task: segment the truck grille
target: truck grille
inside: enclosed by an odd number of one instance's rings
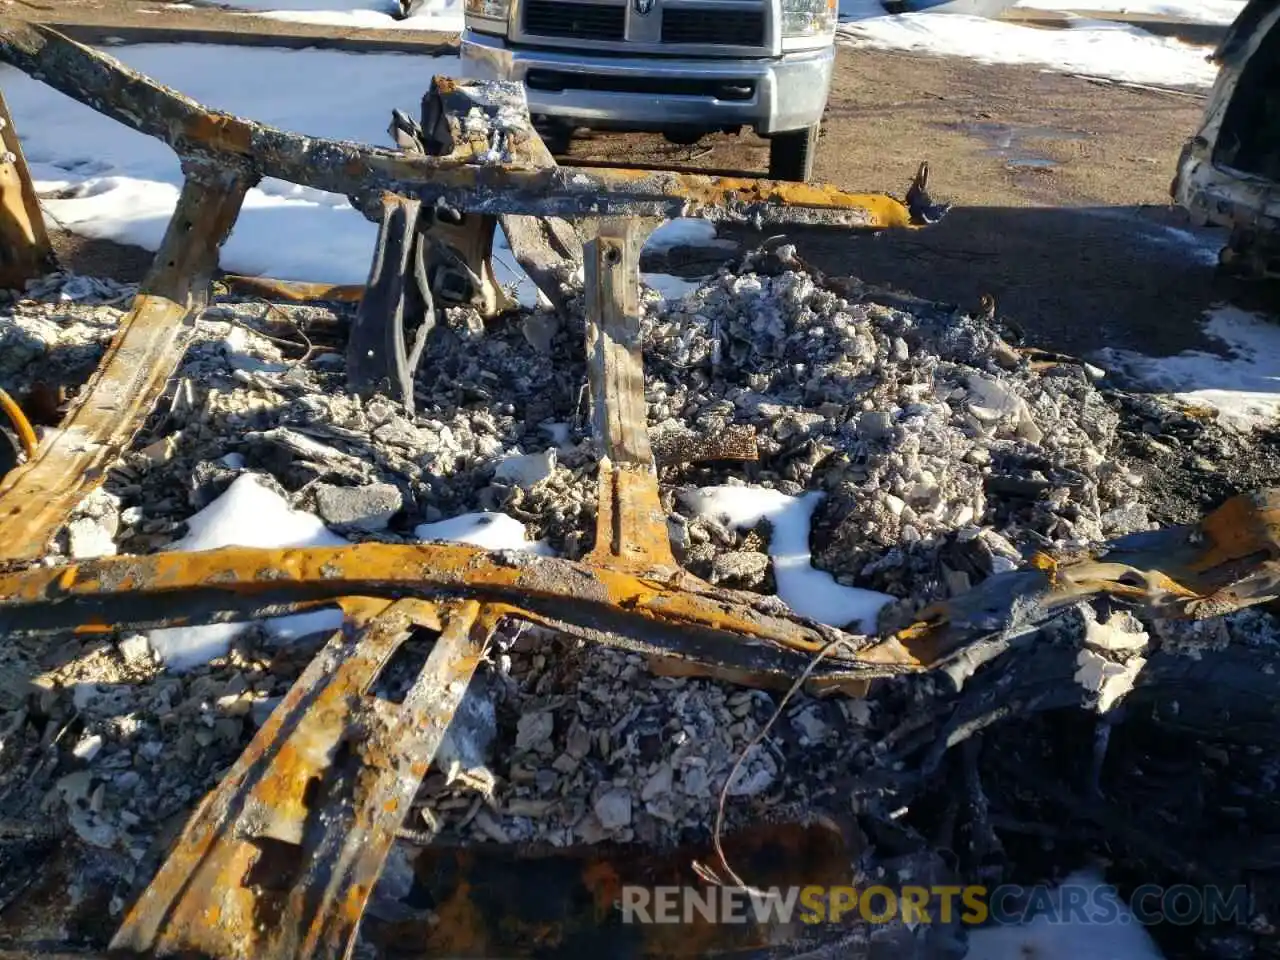
[[[524,5],[524,29],[527,34],[554,37],[576,38],[586,40],[609,41],[623,41],[625,37],[625,7],[568,2],[560,0],[528,0]]]
[[[668,8],[663,11],[661,39],[663,43],[746,46],[759,47],[764,45],[764,16],[762,12],[749,12],[737,11],[716,15],[713,11],[702,9]]]

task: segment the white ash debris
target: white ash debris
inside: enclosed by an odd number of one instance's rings
[[[573,501],[551,511],[535,533],[589,529],[594,510],[590,449],[568,418],[542,423],[557,408],[546,400],[558,383],[568,411],[574,393],[549,363],[529,362],[529,351],[518,346],[519,331],[503,342],[469,344],[464,352],[494,360],[489,371],[463,366],[441,346],[429,351],[426,364],[439,385],[438,398],[409,418],[397,404],[377,398],[367,401],[344,393],[343,358],[319,342],[318,337],[339,328],[339,318],[318,307],[264,307],[252,302],[219,304],[208,309],[199,322],[168,406],[115,468],[108,488],[125,503],[118,543],[123,552],[150,552],[181,536],[181,524],[193,509],[203,509],[245,471],[272,476],[296,507],[315,512],[352,539],[412,540],[414,524],[441,520],[466,512],[502,510],[512,500],[521,519],[530,519],[519,503],[551,499],[529,487],[578,488]],[[501,468],[524,457],[528,468],[517,478]],[[528,404],[494,401],[503,387]],[[540,460],[545,476],[536,479],[531,472]],[[440,338],[456,345],[452,331],[444,329]]]
[[[66,552],[71,558],[82,559],[114,555],[117,551],[115,542],[120,526],[120,498],[104,489],[98,488],[85,497],[76,508],[66,530]]]
[[[746,468],[749,478],[793,496],[807,490],[826,490],[814,538],[815,563],[842,581],[920,600],[957,590],[1015,560],[1020,548],[1080,545],[1146,526],[1136,476],[1110,459],[1119,417],[1080,366],[1064,364],[1035,372],[983,321],[959,314],[943,316],[848,300],[816,283],[788,247],[752,256],[739,273],[726,272],[683,302],[657,307],[645,320],[650,422],[676,418],[708,431],[746,422],[757,428],[761,466]],[[699,471],[706,479],[731,477],[743,470]]]
[[[1077,671],[1073,679],[1096,698],[1096,709],[1101,714],[1106,714],[1131,691],[1146,662],[1143,657],[1132,657],[1123,662],[1117,662],[1087,648],[1081,648],[1077,658]]]
[[[135,285],[59,272],[32,281],[19,298],[0,291],[0,386],[16,397],[25,397],[34,387],[84,381],[97,364],[137,289]]]
[[[259,708],[279,702],[316,648],[299,648],[262,658],[234,645],[225,658],[181,674],[167,673],[137,636],[115,642],[73,640],[38,652],[27,676],[31,691],[20,708],[8,714],[0,754],[0,801],[9,817],[34,822],[62,824],[88,846],[121,852],[130,867],[154,852],[155,839],[181,821],[243,751],[266,713]],[[62,744],[64,757],[59,764],[40,763],[52,744]],[[127,867],[124,881],[133,880]]]
[[[637,842],[663,847],[708,838],[718,800],[735,763],[775,710],[778,695],[712,681],[655,676],[641,656],[561,640],[534,627],[501,641],[490,679],[498,681],[498,735],[492,792],[481,798],[466,783],[450,783],[443,772],[430,773],[419,792],[411,826],[437,837],[470,841],[539,842],[559,846],[606,841]],[[800,720],[776,725],[764,742],[752,749],[728,789],[731,826],[795,805],[812,812],[834,804],[835,785],[850,759],[870,749],[862,736],[834,736],[841,729],[861,730],[866,705],[798,696],[787,711]]]
[[[907,607],[1016,567],[1026,546],[1075,545],[1145,526],[1144,488],[1116,456],[1117,415],[1081,369],[1068,364],[1034,372],[981,321],[852,302],[821,286],[785,248],[723,273],[681,304],[646,295],[644,329],[650,427],[713,434],[733,424],[756,429],[760,462],[664,465],[661,474],[675,553],[694,573],[726,586],[779,593],[777,554],[804,555],[812,573],[830,572],[841,585],[910,597]],[[532,348],[520,319],[481,324],[473,311],[450,310],[430,336],[420,372],[416,416],[387,399],[363,400],[346,394],[340,314],[326,308],[225,301],[204,312],[169,396],[109,477],[119,553],[151,553],[191,536],[191,519],[237,484],[255,485],[336,539],[411,542],[430,536],[581,558],[593,545],[597,500],[580,319],[541,325],[543,349]],[[445,756],[423,784],[412,828],[468,841],[572,843],[610,839],[666,844],[706,837],[731,766],[776,709],[779,695],[696,679],[656,676],[638,656],[571,643],[529,627],[501,640],[483,670],[484,704],[469,707]],[[50,809],[89,841],[141,858],[168,817],[182,816],[232,762],[314,654],[323,636],[290,639],[262,625],[237,630],[213,661],[179,673],[165,669],[163,644],[135,634],[104,645],[72,640],[41,659],[20,736],[0,750],[0,804],[30,788],[22,777],[65,725],[58,752],[81,777],[63,787],[39,783]],[[730,826],[776,810],[848,804],[840,784],[879,735],[880,704],[798,696],[731,785]],[[814,529],[779,533],[776,515],[734,522],[689,507],[689,493],[732,483],[816,505]],[[122,312],[113,305],[23,302],[0,309],[0,338],[50,322],[56,311],[82,310],[100,351]],[[1201,625],[1142,624],[1154,642],[1210,643]],[[1246,613],[1217,622],[1264,642],[1266,630]],[[79,513],[109,530],[109,514],[87,503]],[[1129,664],[1125,651],[1104,651],[1108,664]]]
[[[1137,619],[1127,611],[1115,611],[1104,621],[1100,621],[1094,609],[1087,604],[1076,608],[1083,623],[1083,641],[1076,660],[1077,668],[1074,679],[1085,691],[1098,713],[1106,714],[1122,701],[1132,689],[1147,661],[1141,654],[1149,645],[1150,636]]]

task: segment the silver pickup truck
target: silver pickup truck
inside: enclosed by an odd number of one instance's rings
[[[837,0],[466,0],[461,70],[466,78],[520,80],[525,84],[531,113],[565,132],[578,127],[662,132],[672,142],[692,143],[708,132],[752,128],[770,141],[769,174],[776,179],[805,180],[811,177],[820,121],[828,97],[833,67]]]

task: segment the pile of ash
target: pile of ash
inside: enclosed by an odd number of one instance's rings
[[[781,554],[821,581],[831,625],[870,633],[906,623],[921,606],[1015,567],[1029,549],[1078,550],[1180,511],[1177,504],[1149,499],[1139,440],[1183,421],[1175,411],[1109,394],[1086,362],[1030,362],[985,320],[824,280],[783,247],[751,254],[679,302],[645,294],[642,323],[650,431],[717,435],[732,427],[754,429],[760,458],[752,462],[663,463],[659,477],[677,559],[714,583],[788,597]],[[49,563],[97,555],[217,546],[451,539],[580,557],[592,548],[596,510],[595,455],[589,433],[582,318],[527,312],[488,323],[461,307],[444,312],[423,353],[415,414],[388,400],[346,394],[341,309],[222,298],[204,312],[169,395],[101,490],[85,501]],[[410,824],[415,838],[562,845],[609,840],[669,845],[707,834],[730,769],[778,707],[780,695],[709,680],[655,676],[640,658],[516,626],[501,634],[454,727],[447,756],[423,783]],[[17,818],[52,818],[86,846],[116,855],[119,873],[105,916],[117,918],[138,870],[162,849],[173,823],[231,764],[333,626],[325,619],[285,627],[276,621],[196,636],[124,635],[104,644],[68,637],[50,646],[14,640],[0,654],[0,695],[16,712],[0,743],[0,801]],[[868,700],[816,700],[800,694],[729,786],[729,824],[795,811],[848,813],[848,777],[875,764],[908,706],[928,698],[891,685]],[[127,303],[127,289],[60,274],[0,314],[0,343],[24,344],[22,367],[0,367],[0,384],[22,396],[36,379],[75,379],[98,356]],[[1236,630],[1272,635],[1269,614],[1215,621],[1214,645]],[[1205,426],[1195,442],[1225,452],[1244,442]],[[1194,653],[1209,643],[1178,635]]]

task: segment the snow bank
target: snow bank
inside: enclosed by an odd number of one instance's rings
[[[647,251],[664,253],[678,246],[736,248],[736,244],[729,241],[718,241],[715,224],[707,220],[692,218],[679,218],[665,222],[651,233],[644,246]]]
[[[458,72],[458,59],[414,57],[397,54],[361,55],[332,51],[161,44],[114,47],[110,52],[123,62],[208,105],[302,133],[390,145],[386,130],[393,106],[414,113],[432,74]],[[76,234],[157,248],[183,180],[177,158],[165,145],[120,125],[12,69],[3,68],[5,90],[40,193],[70,189],[71,197],[42,201],[49,216]],[[221,265],[229,271],[297,279],[361,284],[367,277],[377,228],[350,207],[348,198],[269,179],[248,194],[234,233],[222,251]]]
[[[236,479],[222,495],[187,520],[188,534],[167,548],[172,551],[193,552],[232,546],[267,548],[347,545],[347,541],[329,531],[320,519],[308,513],[292,509],[281,496],[261,483],[256,475],[246,474]],[[183,671],[226,655],[234,638],[250,627],[247,623],[223,623],[201,626],[158,629],[149,633],[150,644],[170,670]],[[269,635],[280,641],[316,633],[336,630],[342,625],[342,611],[324,610],[266,620],[264,627]]]
[[[841,0],[838,39],[849,46],[912,50],[932,54],[962,57],[990,64],[1031,64],[1062,72],[1088,74],[1122,81],[1166,85],[1207,87],[1212,85],[1218,69],[1207,61],[1211,48],[1194,46],[1125,25],[1088,20],[1075,21],[1071,29],[1055,30],[1036,28],[974,16],[928,13],[887,16],[878,0]]]
[[[812,492],[796,498],[765,488],[729,486],[719,486],[683,493],[680,500],[699,515],[718,518],[729,525],[741,529],[753,527],[763,519],[768,519],[772,527],[769,550],[779,597],[799,615],[839,628],[853,623],[861,632],[874,633],[878,611],[893,598],[885,594],[838,584],[831,574],[812,567],[809,543],[811,517],[824,494]]]
[[[1098,353],[1101,363],[1159,392],[1171,394],[1181,402],[1217,409],[1220,422],[1245,431],[1260,426],[1273,426],[1280,411],[1280,327],[1272,320],[1228,305],[1209,312],[1205,332],[1223,343],[1234,354],[1228,357],[1201,351],[1188,351],[1169,357],[1150,357],[1136,352],[1108,349]]]

